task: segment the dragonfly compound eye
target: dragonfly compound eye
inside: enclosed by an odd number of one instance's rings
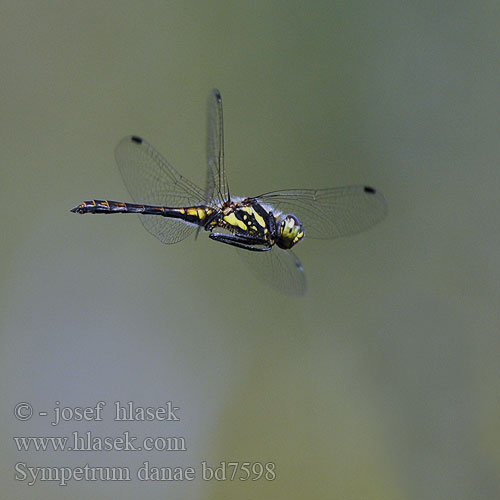
[[[290,249],[303,238],[305,234],[303,226],[297,218],[293,215],[289,214],[282,218],[279,226],[279,237],[276,243],[280,248],[285,249]]]

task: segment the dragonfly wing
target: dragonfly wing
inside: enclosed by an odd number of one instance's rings
[[[176,243],[185,239],[199,226],[192,225],[181,220],[171,219],[155,215],[139,215],[139,218],[145,229],[157,238],[163,243],[168,244]]]
[[[237,249],[238,253],[242,259],[247,265],[256,278],[264,282],[276,290],[290,296],[301,296],[305,294],[306,288],[306,280],[304,271],[300,262],[293,252],[289,250],[284,250],[274,247],[271,250],[263,252],[255,252],[242,249]]]
[[[260,202],[267,204],[285,214],[292,213],[303,223],[307,237],[322,239],[332,239],[357,233],[368,229],[383,219],[387,213],[387,204],[382,194],[374,189],[366,186],[349,186],[343,187],[320,189],[309,189],[271,192],[257,197]]]
[[[224,158],[224,139],[223,116],[222,98],[220,92],[215,88],[209,95],[207,104],[207,181],[205,195],[205,203],[210,203],[214,198],[219,204],[229,200],[229,189],[225,173]]]
[[[201,189],[175,170],[160,153],[155,150],[148,142],[136,136],[128,136],[121,140],[115,149],[115,158],[126,187],[135,202],[174,207],[192,206],[203,203],[204,197]]]
[[[115,150],[115,158],[125,184],[133,200],[138,203],[175,207],[184,207],[202,204],[204,199],[202,190],[179,173],[146,141],[136,136],[128,136],[121,140]],[[139,215],[140,220],[148,231],[164,243],[175,243],[185,238],[194,231],[197,227],[179,220],[166,218],[159,216]]]

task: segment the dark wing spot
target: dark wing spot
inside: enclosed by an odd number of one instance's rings
[[[364,190],[365,193],[374,194],[376,193],[376,190],[374,188],[367,186],[366,187],[365,185]]]
[[[142,144],[143,143],[143,139],[137,136],[133,136],[132,135],[131,140],[134,142],[138,144]]]
[[[222,99],[220,91],[218,89],[214,89],[214,93],[216,98],[218,102],[221,102]]]

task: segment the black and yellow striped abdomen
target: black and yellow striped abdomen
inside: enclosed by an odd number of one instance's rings
[[[212,208],[205,206],[174,208],[155,205],[146,205],[105,200],[93,200],[87,201],[71,209],[71,212],[82,214],[88,213],[99,214],[132,213],[143,215],[155,215],[172,218],[181,219],[190,223],[204,226],[206,223],[206,219],[212,215],[214,211]]]

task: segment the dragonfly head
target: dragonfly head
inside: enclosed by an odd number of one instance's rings
[[[302,223],[292,214],[284,215],[279,219],[278,232],[278,237],[276,244],[283,249],[290,249],[304,237],[305,233]]]

